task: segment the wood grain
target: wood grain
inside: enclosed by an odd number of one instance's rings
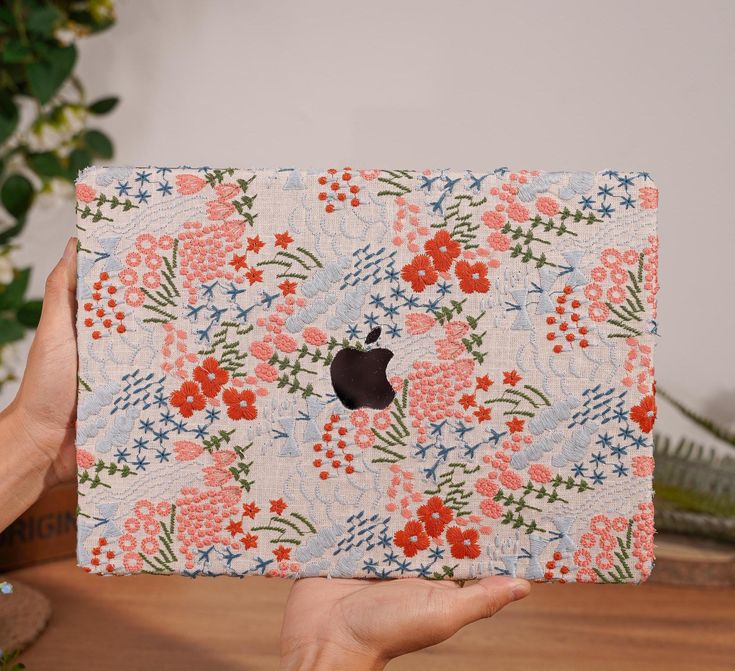
[[[107,671],[209,669],[228,671],[278,669],[279,632],[282,610],[290,586],[287,581],[260,579],[156,577],[105,578],[88,576],[76,567],[71,559],[16,571],[8,576],[41,589],[51,600],[54,612],[47,631],[22,658],[30,671],[96,669]],[[490,669],[517,670],[624,669],[714,671],[735,669],[735,589],[708,590],[648,584],[641,586],[534,585],[531,596],[489,620],[472,624],[447,642],[392,662],[390,670]]]

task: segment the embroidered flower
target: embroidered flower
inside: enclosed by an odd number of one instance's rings
[[[89,469],[93,467],[96,462],[95,458],[92,454],[85,450],[81,448],[77,448],[76,453],[76,458],[77,464],[80,469]]]
[[[445,527],[454,517],[454,511],[450,508],[446,506],[441,498],[437,496],[433,496],[425,504],[418,508],[417,515],[422,521],[429,536],[434,537],[440,536],[443,532]]]
[[[484,212],[481,218],[484,224],[490,228],[498,230],[504,226],[505,222],[505,218],[503,214],[499,212],[490,210],[485,212]]]
[[[449,233],[445,230],[440,230],[433,238],[425,242],[424,247],[427,254],[431,257],[435,269],[440,272],[444,272],[449,270],[454,260],[460,256],[461,252],[461,246],[457,241],[453,240]]]
[[[559,211],[559,204],[552,197],[543,196],[536,199],[536,206],[537,210],[548,217],[554,217]]]
[[[178,193],[185,195],[191,195],[200,191],[206,184],[206,180],[195,175],[191,174],[180,174],[176,176],[175,181]]]
[[[438,278],[438,274],[432,265],[430,258],[425,255],[417,255],[411,263],[404,266],[401,272],[401,277],[410,283],[414,291],[421,292],[428,286],[435,284]]]
[[[633,472],[634,475],[640,477],[648,477],[654,474],[654,458],[650,456],[645,456],[641,455],[639,456],[634,456],[632,460]]]
[[[535,482],[538,482],[541,486],[551,481],[551,469],[541,464],[531,464],[528,468],[528,477]]]
[[[429,314],[416,312],[410,312],[404,316],[407,331],[411,335],[421,335],[428,332],[433,327],[436,322],[435,318]]]
[[[223,392],[223,400],[227,406],[227,414],[230,419],[237,420],[254,420],[257,416],[257,409],[255,405],[256,398],[255,393],[248,389],[243,390],[239,390],[231,386]]]
[[[480,503],[480,508],[484,515],[492,519],[496,519],[500,518],[503,514],[503,508],[501,504],[491,499],[483,499]]]
[[[82,183],[78,183],[76,186],[76,198],[81,202],[88,203],[92,201],[96,198],[96,192],[93,188],[86,184]]]
[[[268,344],[262,341],[253,341],[249,348],[250,353],[256,358],[262,361],[266,361],[270,359],[274,352],[273,348]]]
[[[510,247],[510,238],[502,233],[496,231],[491,234],[487,239],[489,244],[494,250],[502,252],[507,251]]]
[[[178,409],[179,413],[184,417],[191,417],[194,411],[204,409],[206,402],[204,395],[201,393],[198,385],[191,381],[185,381],[178,390],[174,391],[170,397],[171,404]]]
[[[426,550],[429,546],[430,540],[421,522],[413,520],[406,523],[405,527],[401,530],[397,531],[394,536],[394,543],[402,549],[405,557],[413,557],[420,551]]]
[[[174,444],[174,453],[176,461],[190,461],[195,459],[203,453],[203,448],[197,443],[190,441],[176,441]]]
[[[650,395],[643,398],[640,403],[632,407],[630,413],[630,418],[638,424],[641,430],[645,433],[650,433],[653,427],[656,418],[657,410],[654,395]]]
[[[460,289],[465,293],[486,293],[490,285],[487,276],[487,265],[481,262],[471,263],[464,261],[458,261],[455,267],[455,273],[459,280]]]
[[[193,376],[196,382],[198,382],[204,395],[211,398],[217,396],[222,388],[229,380],[229,372],[220,366],[218,361],[212,357],[208,357],[201,364],[194,369]]]
[[[462,559],[466,558],[475,559],[480,555],[480,548],[478,542],[479,538],[479,534],[477,530],[472,528],[463,530],[456,526],[447,529],[446,538],[451,548],[451,555],[456,559]]]
[[[326,333],[317,327],[307,326],[302,333],[303,337],[306,342],[314,346],[319,347],[325,345],[328,341]]]

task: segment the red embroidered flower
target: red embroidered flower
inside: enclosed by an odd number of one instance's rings
[[[522,377],[518,374],[516,370],[508,372],[503,372],[504,379],[503,380],[503,384],[514,386],[521,381]]]
[[[252,519],[254,519],[256,515],[260,510],[254,501],[248,504],[246,503],[242,504],[244,514]]]
[[[283,233],[276,233],[275,236],[276,240],[275,245],[277,247],[282,247],[284,250],[287,249],[288,245],[294,241],[287,231]]]
[[[435,268],[440,272],[444,272],[450,269],[454,259],[460,256],[461,250],[460,244],[451,238],[450,234],[445,230],[440,230],[433,238],[427,241],[424,246],[425,250],[432,260]]]
[[[507,425],[511,434],[513,433],[522,432],[524,427],[525,422],[517,417],[513,417],[510,421],[506,422],[506,426]]]
[[[243,544],[244,549],[250,549],[257,548],[258,536],[250,533],[248,533],[240,539]]]
[[[237,420],[245,419],[246,420],[254,420],[257,416],[257,409],[254,404],[256,399],[255,393],[248,389],[239,391],[232,386],[224,391],[222,398],[228,407],[227,414],[230,419]]]
[[[223,385],[227,383],[229,379],[229,372],[219,366],[218,362],[214,357],[209,357],[204,360],[202,364],[194,369],[193,375],[194,379],[198,382],[204,395],[208,397],[212,398],[218,395]]]
[[[407,522],[403,530],[397,531],[394,536],[394,540],[395,544],[402,548],[406,557],[412,557],[416,555],[418,551],[428,549],[430,542],[429,537],[424,530],[423,525],[418,521],[412,520]]]
[[[469,529],[463,530],[459,527],[455,526],[448,529],[446,538],[451,547],[451,553],[454,558],[459,559],[467,558],[476,559],[480,554],[480,548],[478,543],[479,535],[477,529]]]
[[[287,505],[282,498],[278,498],[280,499],[270,501],[270,511],[280,516],[284,512],[287,507]]]
[[[477,388],[484,391],[488,391],[490,386],[495,383],[490,379],[488,375],[485,375],[481,377],[476,377],[476,382]]]
[[[630,415],[631,419],[637,423],[643,432],[648,433],[652,430],[656,418],[657,410],[654,395],[650,395],[643,398],[639,404],[631,408]]]
[[[236,521],[231,519],[229,523],[225,529],[233,536],[237,534],[243,534],[242,520]]]
[[[177,408],[183,417],[191,417],[194,411],[204,409],[206,401],[197,384],[191,381],[185,381],[178,390],[173,392],[170,397],[171,404]]]
[[[472,264],[466,261],[458,261],[455,267],[455,271],[456,275],[460,281],[460,289],[465,293],[485,293],[489,290],[490,284],[487,278],[487,265],[481,262],[477,262]]]
[[[413,290],[417,292],[422,292],[427,286],[432,285],[438,280],[438,274],[432,265],[430,258],[425,255],[417,255],[411,263],[404,266],[401,272],[402,278],[411,283]]]
[[[251,238],[247,238],[247,251],[252,251],[257,254],[265,245],[265,243],[261,241],[258,235],[254,236],[256,237]]]
[[[418,508],[417,513],[418,517],[422,520],[429,536],[434,537],[440,536],[444,530],[445,526],[453,519],[454,513],[452,509],[444,505],[443,501],[439,496],[434,496],[429,499],[427,503]]]
[[[282,545],[280,545],[272,551],[279,562],[284,561],[290,559],[291,548],[287,548]]]
[[[247,268],[246,257],[245,255],[236,255],[236,253],[228,263],[236,270],[241,270]]]
[[[482,422],[492,420],[491,412],[491,408],[486,406],[482,406],[472,413],[477,417],[478,423],[482,423]]]
[[[459,402],[466,411],[471,407],[476,406],[476,398],[474,394],[465,394],[460,398]]]
[[[250,268],[245,275],[251,285],[257,283],[262,282],[263,275],[263,271],[255,268]]]
[[[297,286],[297,283],[288,280],[284,280],[278,287],[282,292],[282,296],[287,296],[291,294],[295,294]]]

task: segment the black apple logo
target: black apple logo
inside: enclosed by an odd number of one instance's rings
[[[330,367],[332,385],[337,396],[344,406],[349,409],[368,408],[380,410],[389,406],[395,397],[395,392],[387,379],[386,372],[388,364],[394,355],[390,350],[383,348],[376,348],[363,351],[354,348],[346,347],[337,353]],[[381,333],[381,328],[377,327],[370,332],[365,341],[368,346],[377,341]]]

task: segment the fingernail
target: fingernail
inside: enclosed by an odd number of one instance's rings
[[[514,579],[511,584],[511,591],[514,601],[519,600],[525,597],[529,594],[531,587],[529,582],[525,580],[521,579]]]
[[[77,238],[71,237],[66,244],[63,254],[63,260],[69,260],[73,255],[77,245]]]

